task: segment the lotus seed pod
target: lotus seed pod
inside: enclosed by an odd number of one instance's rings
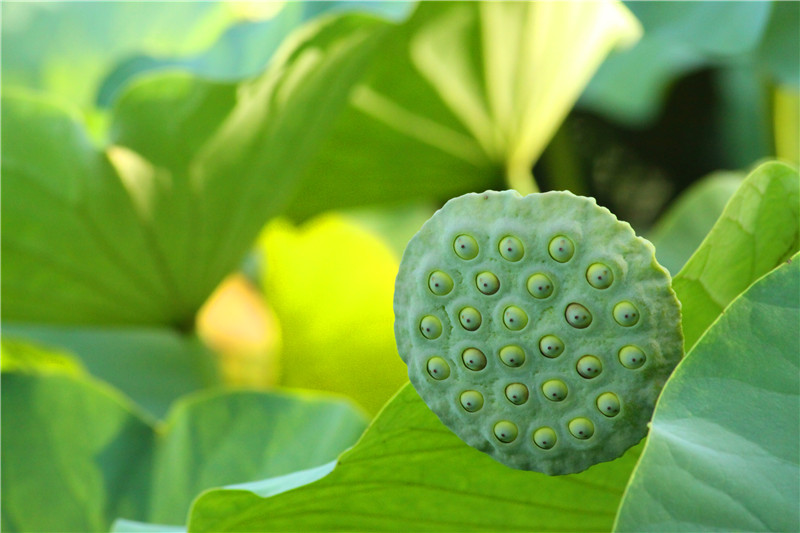
[[[429,278],[428,284],[429,288],[433,294],[441,296],[449,294],[452,290],[454,285],[452,278],[444,272],[440,271],[434,271]]]
[[[559,402],[563,401],[567,396],[569,390],[562,380],[554,379],[545,382],[542,386],[542,392],[547,399],[552,401]]]
[[[473,331],[479,328],[482,322],[482,318],[480,312],[473,307],[464,307],[459,314],[459,320],[463,328],[470,331]]]
[[[527,283],[527,290],[534,298],[541,299],[547,299],[553,292],[553,284],[549,277],[541,273],[537,273],[529,276]]]
[[[575,328],[582,329],[588,327],[592,321],[592,315],[587,308],[580,304],[572,303],[567,306],[565,313],[565,317],[568,323]]]
[[[442,334],[442,325],[440,320],[436,317],[431,315],[426,315],[420,322],[420,330],[425,338],[430,339],[436,339]]]
[[[618,397],[613,393],[607,392],[598,396],[596,403],[598,410],[604,415],[608,417],[613,417],[620,413],[620,402]]]
[[[517,331],[522,329],[528,324],[528,317],[524,310],[516,306],[508,306],[503,313],[503,322],[508,329]]]
[[[482,394],[476,391],[470,390],[462,392],[459,398],[462,406],[467,412],[473,413],[481,409],[485,403]]]
[[[490,272],[481,272],[476,279],[476,285],[479,291],[486,295],[493,295],[500,289],[500,283],[496,275]]]
[[[521,347],[514,345],[509,345],[501,348],[499,352],[499,357],[504,364],[510,367],[520,367],[525,361],[525,352]]]
[[[610,268],[606,265],[602,263],[594,263],[586,270],[586,277],[589,284],[598,289],[606,289],[613,283],[613,274]]]
[[[524,248],[520,240],[513,236],[505,236],[500,242],[499,246],[498,246],[500,254],[506,260],[513,262],[519,261],[524,256]]]
[[[427,363],[427,370],[429,375],[436,380],[443,380],[449,377],[450,373],[450,368],[447,362],[442,357],[431,357]]]
[[[617,458],[644,437],[661,388],[682,356],[683,340],[680,325],[680,309],[667,272],[656,263],[652,246],[593,200],[560,191],[524,196],[508,191],[466,195],[447,202],[409,242],[398,271],[394,300],[395,332],[399,353],[408,366],[409,378],[423,400],[454,433],[467,443],[511,467],[558,475],[579,472],[595,464]],[[446,273],[454,285],[446,294],[439,294],[429,285],[433,273]],[[624,321],[624,304],[634,307],[635,322]],[[515,255],[507,255],[509,238]]]
[[[573,257],[575,250],[572,240],[563,235],[558,235],[551,240],[548,247],[549,255],[556,261],[563,263],[568,262]]]
[[[484,353],[475,348],[467,348],[462,354],[462,361],[467,368],[474,371],[478,371],[482,370],[486,367],[487,361]]]
[[[461,235],[457,236],[454,242],[453,247],[456,253],[461,259],[468,260],[474,259],[478,254],[479,249],[476,241],[471,235]]]
[[[629,369],[636,369],[641,367],[646,361],[646,357],[643,351],[636,346],[628,345],[621,348],[618,354],[618,359],[623,366]]]
[[[505,389],[505,394],[507,399],[515,405],[522,405],[528,400],[529,394],[527,387],[523,384],[519,383],[511,383]]]
[[[614,319],[620,326],[629,327],[635,325],[639,319],[639,313],[637,308],[629,301],[623,301],[614,306],[613,313]]]
[[[563,341],[554,335],[546,335],[540,339],[539,345],[540,351],[543,355],[549,358],[554,358],[559,356],[564,351],[565,347]]]
[[[533,439],[536,445],[541,448],[547,450],[552,448],[556,445],[557,437],[555,431],[551,428],[547,427],[543,427],[536,430],[533,435]]]
[[[577,372],[584,378],[591,379],[599,375],[602,370],[602,362],[596,357],[591,355],[587,355],[580,358],[577,364]]]
[[[518,435],[518,428],[514,423],[507,421],[501,421],[494,424],[493,432],[497,439],[504,443],[508,443],[514,441]]]

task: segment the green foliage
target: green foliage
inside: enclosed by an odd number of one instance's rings
[[[700,340],[678,368],[663,391],[654,415],[651,432],[641,460],[626,490],[616,525],[616,531],[708,531],[731,530],[762,531],[797,531],[800,527],[800,492],[797,481],[800,470],[797,449],[800,433],[797,414],[800,410],[800,347],[796,333],[800,318],[800,254],[759,280],[732,302],[725,312]]]

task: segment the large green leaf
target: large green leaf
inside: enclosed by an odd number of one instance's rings
[[[2,323],[4,338],[19,338],[64,350],[75,355],[92,375],[114,386],[155,418],[162,418],[175,400],[184,395],[219,383],[215,357],[194,335],[186,335],[165,329],[147,328],[128,328],[68,327]]]
[[[732,303],[686,357],[667,384],[656,408],[648,441],[622,503],[616,527],[616,531],[800,531],[800,466],[798,458],[800,397],[800,341],[797,334],[800,321],[800,256],[796,254],[791,261],[765,276]]]
[[[355,447],[342,455],[332,471],[317,481],[300,486],[327,473],[329,467],[298,474],[299,478],[285,478],[251,487],[239,487],[207,492],[195,502],[190,519],[189,531],[364,531],[573,530],[609,530],[622,492],[639,453],[638,446],[616,461],[598,465],[581,474],[553,477],[537,473],[510,469],[467,445],[441,424],[408,383],[384,409]]]
[[[374,60],[350,95],[349,104],[336,119],[333,129],[305,173],[303,182],[289,213],[302,218],[323,210],[365,202],[392,201],[402,198],[445,198],[474,190],[505,188],[502,181],[525,192],[536,189],[529,171],[601,61],[613,47],[637,39],[639,24],[619,2],[593,3],[579,6],[556,2],[422,2],[408,21],[386,32]]]
[[[728,203],[720,218],[697,250],[673,280],[673,287],[682,305],[682,320],[686,353],[731,301],[754,281],[798,250],[800,243],[800,177],[796,170],[782,163],[772,162],[762,164],[751,173]]]
[[[739,187],[745,177],[742,173],[720,171],[712,174],[692,186],[679,197],[659,219],[648,238],[656,248],[656,256],[659,263],[670,271],[673,275],[677,274],[701,243],[722,213],[727,202]]]
[[[104,151],[92,147],[78,119],[57,106],[30,97],[4,96],[2,120],[6,139],[2,146],[4,320],[93,324],[167,324],[189,329],[195,312],[222,278],[236,266],[266,220],[283,208],[309,155],[325,132],[373,48],[366,44],[383,25],[373,19],[352,15],[313,23],[285,43],[263,76],[236,89],[170,74],[135,85],[119,102],[112,123],[113,146]]]
[[[3,529],[9,531],[106,531],[114,518],[177,524],[184,524],[190,501],[205,489],[232,483],[248,482],[326,463],[356,441],[366,425],[365,417],[347,400],[327,396],[295,393],[221,392],[199,394],[178,403],[164,424],[154,427],[138,415],[126,399],[106,385],[87,378],[61,373],[15,371],[2,374],[2,429],[3,433],[2,482],[5,494],[2,503]]]

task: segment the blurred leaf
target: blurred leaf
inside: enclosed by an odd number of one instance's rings
[[[757,167],[746,179],[728,203],[720,218],[697,250],[673,280],[673,287],[682,305],[682,319],[685,349],[687,353],[703,333],[717,318],[732,300],[753,282],[799,249],[800,240],[800,177],[797,171],[782,163],[768,162]]]
[[[788,86],[778,86],[774,92],[774,117],[776,156],[780,159],[800,166],[800,90],[793,89]]]
[[[33,374],[64,374],[74,376],[82,376],[86,374],[85,368],[75,357],[68,353],[31,345],[30,343],[8,338],[7,331],[0,345],[0,369],[4,372],[13,372]]]
[[[350,95],[349,104],[336,119],[331,132],[310,165],[288,214],[301,219],[321,211],[361,203],[450,197],[472,190],[503,187],[501,180],[526,192],[536,188],[529,170],[606,54],[616,45],[626,44],[638,37],[639,25],[620,3],[591,3],[578,7],[569,3],[457,2],[423,2],[408,21],[386,32],[373,62]]]
[[[325,464],[355,442],[366,425],[365,417],[347,400],[320,395],[293,393],[226,392],[197,395],[179,402],[164,424],[156,430],[132,411],[132,405],[112,389],[94,380],[59,374],[30,374],[11,372],[2,374],[2,428],[3,434],[2,481],[5,492],[2,505],[4,531],[106,531],[114,518],[183,524],[191,500],[205,489],[235,482],[243,483]]]
[[[736,192],[745,177],[744,173],[719,171],[706,177],[683,192],[658,221],[648,238],[655,245],[657,261],[675,276],[695,251],[718,219],[731,196]]]
[[[122,519],[116,519],[112,525],[110,532],[113,533],[182,533],[186,532],[186,528],[181,526],[171,526],[160,524],[155,524]]]
[[[89,107],[93,102],[101,80],[118,60],[136,53],[182,55],[202,50],[214,42],[227,27],[238,18],[236,11],[223,2],[210,2],[167,4],[156,2],[63,2],[59,3],[9,2],[2,5],[3,50],[2,55],[3,88],[18,86],[48,92],[82,107]]]
[[[355,447],[342,455],[333,471],[317,481],[286,492],[280,492],[281,487],[260,491],[273,497],[261,497],[258,493],[240,489],[209,491],[195,501],[190,519],[190,531],[312,531],[329,530],[364,531],[464,531],[471,530],[568,531],[609,530],[629,475],[639,455],[638,446],[616,461],[596,465],[584,473],[567,476],[554,476],[510,469],[467,445],[444,427],[408,383],[384,409]],[[304,481],[313,480],[319,472],[306,472]]]
[[[798,531],[800,527],[800,495],[797,445],[800,440],[800,345],[796,334],[800,316],[797,297],[800,292],[800,256],[795,255],[791,262],[766,275],[735,300],[688,354],[666,385],[655,412],[648,442],[626,492],[615,529],[619,531]]]
[[[282,329],[281,384],[292,387],[304,387],[332,391],[350,396],[374,414],[406,380],[406,369],[396,350],[393,327],[392,298],[399,261],[382,241],[364,229],[332,213],[315,219],[297,230],[284,221],[277,221],[267,226],[258,242],[265,259],[262,274],[262,282],[267,300],[276,313]]]
[[[669,86],[674,80],[688,72],[705,66],[726,64],[754,51],[759,45],[769,19],[772,5],[768,2],[660,2],[630,2],[626,4],[641,22],[644,27],[644,36],[636,46],[626,51],[611,55],[600,68],[581,97],[581,105],[617,121],[630,124],[644,124],[656,117]]]
[[[213,355],[196,337],[177,333],[166,329],[71,327],[8,323],[3,322],[3,337],[20,338],[65,350],[75,355],[91,374],[117,388],[155,418],[162,418],[176,399],[188,393],[217,384],[219,380]]]
[[[3,488],[2,509],[4,531],[34,532],[107,531],[114,517],[125,516],[140,520],[146,517],[154,435],[150,426],[132,411],[125,400],[109,388],[93,382],[65,375],[29,375],[15,372],[2,374],[2,426],[3,446],[1,475]]]
[[[189,505],[196,496],[206,489],[234,483],[242,483],[279,475],[327,463],[355,442],[367,426],[365,416],[346,400],[319,395],[292,393],[266,393],[242,391],[204,395],[180,402],[170,414],[158,443],[150,499],[149,520],[159,523],[181,524],[185,522]]]
[[[363,44],[374,36],[377,21],[357,16],[347,16],[310,25],[283,46],[269,70],[260,78],[237,89],[234,109],[233,89],[172,74],[140,83],[120,99],[112,126],[116,145],[107,151],[114,165],[90,144],[77,120],[58,107],[28,97],[4,97],[2,112],[6,141],[2,144],[4,255],[2,284],[5,320],[92,324],[133,324],[170,325],[189,330],[196,311],[227,273],[237,265],[265,222],[286,203],[308,156],[328,128],[332,112],[339,107],[372,48]]]
[[[765,65],[768,74],[776,83],[794,88],[794,90],[800,90],[800,4],[793,2],[774,1],[771,16],[758,52],[760,61]]]

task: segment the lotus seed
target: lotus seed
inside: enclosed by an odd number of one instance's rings
[[[586,276],[587,280],[592,287],[599,289],[606,289],[613,283],[613,274],[609,267],[602,263],[594,263],[587,268]]]
[[[550,240],[548,251],[551,257],[556,261],[560,263],[568,262],[574,254],[574,244],[567,236],[559,235]]]
[[[618,398],[614,393],[607,392],[598,396],[596,403],[598,410],[604,415],[608,417],[614,417],[620,412],[620,402]]]
[[[592,315],[583,305],[576,303],[570,303],[565,310],[565,317],[568,323],[575,328],[582,329],[588,327],[592,321]]]
[[[553,292],[553,284],[549,277],[541,273],[537,273],[529,276],[527,283],[527,290],[532,296],[538,299],[544,299],[549,297]]]
[[[450,373],[450,368],[448,363],[441,357],[431,357],[427,363],[427,371],[431,377],[437,380],[443,380],[449,377]]]
[[[513,262],[519,261],[524,256],[524,249],[520,240],[513,236],[506,236],[499,242],[499,251],[502,257],[507,260]]]
[[[430,291],[436,295],[442,296],[451,292],[454,286],[452,278],[444,272],[440,271],[434,271],[430,276],[428,280],[428,284]]]
[[[636,369],[641,367],[646,361],[646,357],[643,351],[636,346],[628,345],[620,349],[618,356],[620,363],[625,367],[631,369]]]
[[[476,279],[476,284],[479,291],[487,295],[493,295],[499,290],[500,284],[499,280],[496,275],[490,272],[481,272]]]
[[[442,334],[442,325],[440,321],[436,316],[428,315],[423,317],[420,323],[420,328],[422,335],[428,339],[436,339]]]
[[[539,345],[540,351],[544,356],[551,358],[557,358],[564,350],[565,346],[562,340],[554,335],[546,335],[540,339]]]
[[[549,427],[541,427],[534,432],[533,437],[534,442],[538,447],[546,450],[551,448],[555,445],[557,438],[554,430]]]
[[[528,316],[522,309],[516,306],[508,306],[503,313],[503,320],[504,324],[508,329],[516,331],[524,328],[528,322]]]
[[[493,431],[496,438],[502,442],[507,443],[511,442],[516,439],[518,432],[517,426],[513,423],[508,421],[499,421],[494,426]]]
[[[627,327],[635,325],[639,319],[639,313],[637,308],[630,302],[626,301],[622,301],[615,305],[613,311],[613,315],[616,322],[622,326]]]
[[[459,257],[465,260],[470,260],[476,257],[478,254],[479,249],[476,240],[472,237],[465,234],[461,234],[454,240],[454,250]]]
[[[602,363],[597,357],[590,355],[581,357],[576,366],[579,374],[586,379],[592,379],[601,373],[602,369]]]
[[[568,427],[571,434],[578,439],[589,439],[594,433],[594,425],[588,418],[579,417],[569,421]]]
[[[474,331],[480,327],[482,320],[480,312],[476,309],[472,307],[464,307],[459,314],[459,319],[463,328],[470,331]]]
[[[554,379],[545,382],[542,386],[542,392],[546,398],[552,401],[561,401],[566,398],[568,391],[566,384],[560,380]]]
[[[506,365],[510,367],[519,367],[525,362],[525,353],[521,347],[514,345],[509,345],[500,349],[499,354],[501,361]]]
[[[524,404],[528,400],[529,392],[525,385],[520,383],[511,383],[505,389],[505,395],[510,402],[516,405]]]
[[[472,390],[461,392],[460,399],[460,403],[465,410],[469,412],[475,412],[481,409],[484,403],[484,398],[480,392]]]
[[[467,368],[474,371],[479,371],[485,368],[487,363],[487,360],[483,352],[475,348],[468,348],[462,352],[462,361]]]

